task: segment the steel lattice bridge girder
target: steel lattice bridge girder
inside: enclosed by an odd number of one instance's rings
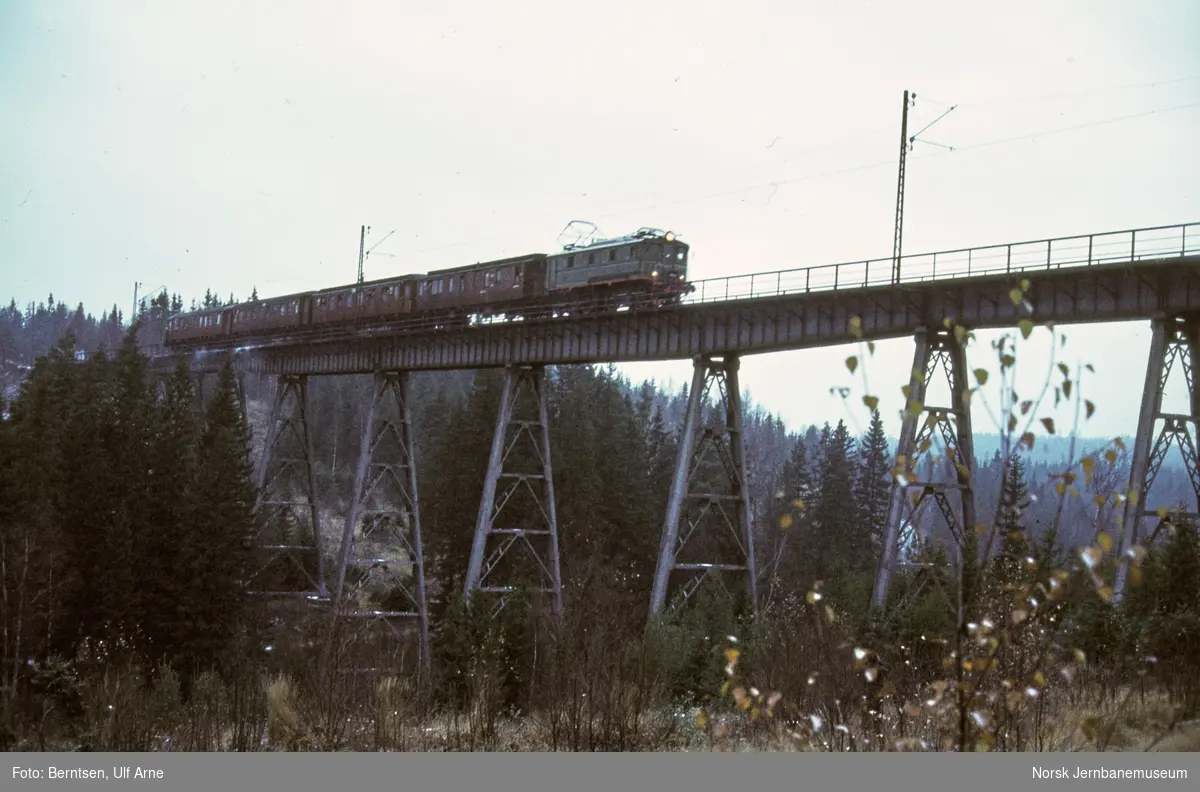
[[[215,370],[231,355],[238,370],[274,375],[298,374],[327,375],[370,373],[381,370],[455,370],[521,365],[577,364],[685,359],[711,355],[764,353],[911,336],[920,328],[940,326],[945,319],[977,329],[1014,326],[1023,319],[1061,324],[1125,321],[1200,312],[1200,254],[1060,269],[750,298],[574,318],[492,324],[463,329],[400,331],[396,334],[313,342],[300,339],[276,339],[271,346],[213,348],[190,352],[194,369]],[[1031,311],[1013,304],[1010,291],[1023,280],[1030,281],[1025,296]],[[160,349],[154,365],[169,367],[171,354]],[[861,317],[861,337],[852,332],[850,319]]]

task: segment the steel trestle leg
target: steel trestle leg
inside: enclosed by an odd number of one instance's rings
[[[934,502],[947,524],[958,551],[958,562],[962,565],[967,548],[974,547],[969,535],[977,527],[972,483],[975,464],[965,349],[953,330],[920,331],[916,332],[912,376],[906,392],[907,400],[897,450],[897,473],[892,482],[887,527],[871,603],[877,618],[882,616],[887,604],[890,586],[896,571],[905,564],[902,554],[916,537],[925,503]],[[939,368],[944,370],[950,389],[950,408],[930,407],[925,402],[932,375]],[[920,456],[939,440],[946,454],[945,460],[953,469],[948,481],[937,481],[931,457],[921,461]],[[929,470],[928,476],[917,472],[922,468]]]
[[[363,432],[352,493],[341,542],[334,598],[334,614],[345,625],[357,625],[350,629],[350,642],[374,639],[384,656],[368,668],[357,667],[345,670],[396,673],[400,664],[394,650],[403,637],[403,623],[416,624],[419,666],[424,679],[428,681],[430,659],[429,628],[422,538],[408,371],[378,372],[364,416]],[[384,597],[397,590],[402,596],[404,609],[386,608],[371,599],[372,586],[380,586]],[[356,658],[359,652],[347,652]]]
[[[1155,480],[1171,447],[1178,446],[1191,482],[1197,505],[1180,516],[1200,520],[1200,471],[1198,465],[1196,425],[1200,417],[1200,393],[1195,386],[1194,373],[1200,346],[1200,325],[1194,318],[1176,317],[1157,317],[1152,322],[1152,335],[1146,376],[1130,468],[1129,497],[1125,502],[1118,553],[1120,559],[1113,588],[1114,603],[1122,598],[1128,579],[1128,559],[1124,552],[1143,541],[1141,521],[1156,516],[1158,510],[1150,508],[1149,497]],[[1187,385],[1188,415],[1163,413],[1163,396],[1176,362],[1182,370]],[[1151,544],[1157,539],[1168,515],[1144,541]]]
[[[534,590],[550,597],[553,614],[561,615],[563,609],[557,516],[555,503],[545,391],[545,371],[542,366],[507,366],[463,594],[468,601],[478,594],[496,595],[492,613],[497,613],[522,582],[533,585]],[[509,553],[515,547],[526,552]]]
[[[685,572],[688,578],[679,592],[682,601],[688,600],[710,578],[725,588],[722,578],[730,573],[742,576],[752,616],[758,617],[757,575],[746,461],[742,407],[738,373],[739,357],[731,354],[722,357],[704,356],[696,359],[661,540],[650,606],[651,621],[666,609],[671,572]],[[724,405],[723,427],[717,428],[705,426],[705,407],[712,385],[718,386]],[[715,481],[722,477],[710,468],[717,462],[724,471],[728,492],[706,491],[705,478]]]
[[[253,546],[267,558],[246,583],[252,593],[274,597],[298,596],[313,599],[327,599],[320,525],[313,465],[314,457],[309,424],[307,391],[308,377],[303,375],[279,376],[257,472],[258,498],[255,507],[260,527]],[[273,581],[264,580],[260,588],[253,584],[268,570],[280,572]],[[291,564],[283,569],[274,566],[280,559]],[[306,565],[302,559],[314,556],[313,566]]]

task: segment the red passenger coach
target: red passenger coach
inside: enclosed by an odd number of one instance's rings
[[[360,285],[359,296],[359,316],[365,321],[379,320],[386,321],[412,312],[416,290],[416,278],[402,277],[365,283]]]
[[[380,280],[318,292],[311,296],[311,323],[316,326],[345,322],[387,321],[404,316],[413,310],[417,291],[417,277],[403,276],[398,278]]]
[[[341,287],[341,288],[316,292],[311,297],[311,323],[316,326],[348,321],[352,321],[358,317],[358,306],[357,287]]]
[[[230,333],[239,336],[245,336],[259,333],[298,328],[302,326],[303,314],[302,309],[305,299],[301,295],[276,298],[254,303],[245,303],[234,306],[230,309],[232,320]]]
[[[420,279],[416,308],[421,311],[460,308],[474,311],[491,306],[534,300],[542,296],[546,256],[536,254],[435,271]]]
[[[164,344],[193,342],[218,338],[228,333],[228,322],[225,309],[217,308],[174,317],[168,321],[164,336]]]

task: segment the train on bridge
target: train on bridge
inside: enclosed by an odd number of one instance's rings
[[[167,322],[162,343],[168,347],[192,346],[229,340],[312,333],[340,334],[362,328],[416,323],[436,328],[465,327],[499,317],[546,318],[565,309],[573,314],[621,310],[633,303],[658,307],[677,303],[694,288],[687,280],[689,247],[672,232],[643,228],[629,235],[582,245],[567,245],[557,254],[532,254],[470,265],[201,310],[173,317]]]

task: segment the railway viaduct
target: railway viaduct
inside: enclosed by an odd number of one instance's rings
[[[558,612],[562,607],[557,520],[543,384],[545,367],[566,364],[692,359],[694,370],[662,536],[649,610],[652,616],[690,596],[706,578],[740,582],[757,614],[757,579],[743,443],[739,359],[744,355],[902,337],[916,340],[909,398],[922,409],[905,412],[896,453],[914,470],[919,453],[937,436],[956,457],[958,475],[946,482],[912,473],[893,482],[887,531],[872,604],[883,606],[908,527],[930,502],[937,504],[956,537],[975,523],[970,474],[974,461],[971,424],[964,393],[970,388],[961,336],[952,329],[1012,327],[1023,321],[1060,324],[1147,320],[1153,329],[1131,467],[1130,488],[1147,493],[1170,445],[1178,444],[1200,499],[1195,425],[1200,416],[1200,393],[1193,383],[1193,364],[1200,349],[1200,224],[1186,224],[956,250],[699,281],[681,306],[636,306],[615,314],[572,316],[569,304],[555,318],[533,322],[511,320],[453,329],[412,322],[371,332],[285,337],[192,349],[186,353],[194,374],[203,377],[231,358],[236,372],[271,376],[278,381],[258,470],[259,511],[287,512],[312,524],[304,540],[264,536],[258,543],[266,565],[316,553],[315,573],[298,590],[259,592],[329,602],[340,618],[416,627],[423,665],[429,663],[429,623],[408,383],[410,371],[504,368],[505,380],[466,576],[465,595],[493,597],[498,608],[515,588],[504,576],[504,558],[523,553],[542,577],[541,590]],[[324,569],[308,427],[307,385],[311,377],[372,373],[376,386],[365,415],[363,441],[335,570]],[[403,551],[412,569],[406,609],[355,611],[347,572],[381,563],[363,550],[367,524],[388,526],[387,540]],[[686,546],[702,533],[731,529],[738,538],[735,558],[689,557]],[[720,456],[730,474],[728,494],[696,492],[692,474],[706,453]],[[1190,409],[1184,416],[1162,413],[1163,387],[1177,360],[1187,379]],[[1139,541],[1151,519],[1142,497],[1126,502],[1120,549]],[[925,405],[926,387],[938,366],[949,376],[949,404]],[[515,526],[505,513],[515,496],[526,497],[536,518]],[[723,431],[713,431],[704,417],[713,387],[721,394]],[[178,354],[150,347],[152,367],[164,373],[176,365]]]

